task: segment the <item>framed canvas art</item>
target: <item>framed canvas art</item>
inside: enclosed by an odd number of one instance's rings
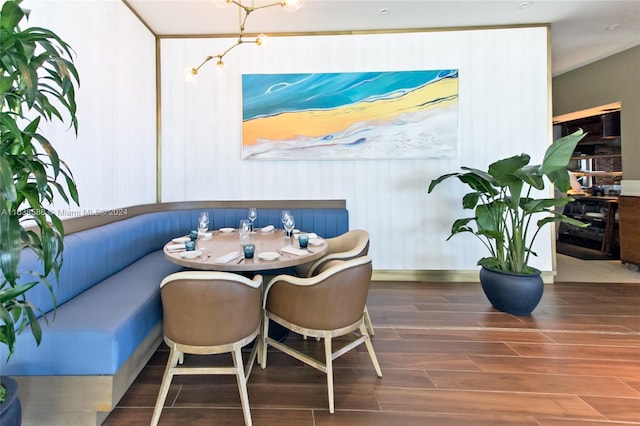
[[[242,76],[243,121],[243,159],[388,159],[453,158],[458,156],[458,69],[441,70],[289,74],[246,74]]]

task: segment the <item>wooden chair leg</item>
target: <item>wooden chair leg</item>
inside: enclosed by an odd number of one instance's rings
[[[242,359],[241,349],[239,346],[234,349],[233,354],[233,359],[234,365],[236,369],[236,375],[244,418],[246,426],[251,426],[252,422],[249,404],[244,365]]]
[[[333,356],[332,347],[332,340],[330,332],[325,332],[324,339],[326,371],[327,377],[328,396],[329,406],[329,410],[332,415],[334,412],[334,400],[333,377],[332,361]]]
[[[266,339],[268,335],[269,321],[268,317],[265,315],[263,318],[263,327],[262,332],[260,337],[261,347],[262,345],[261,352],[261,358],[259,363],[262,369],[266,369],[268,344],[267,345]]]
[[[183,355],[182,353],[176,350],[174,346],[171,346],[169,358],[166,366],[161,385],[151,420],[151,426],[157,426],[168,392],[173,376],[173,368],[175,368],[179,360]]]
[[[260,335],[254,340],[252,350],[249,356],[244,372],[245,381],[248,381],[250,375],[258,354],[261,353],[262,340]]]
[[[359,328],[360,331],[366,338],[364,342],[370,357],[373,364],[378,377],[382,377],[382,373],[375,353],[374,349],[364,324],[361,324]]]
[[[364,319],[366,327],[370,336],[373,336],[375,332],[374,331],[373,325],[369,315],[367,307],[365,305],[364,312]]]

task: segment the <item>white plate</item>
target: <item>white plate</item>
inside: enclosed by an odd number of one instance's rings
[[[588,212],[584,215],[588,217],[601,218],[605,218],[605,214],[604,213],[594,212]]]
[[[188,251],[181,253],[181,257],[183,258],[192,259],[197,257],[201,255],[202,253],[202,252],[198,250],[193,250],[195,251]]]
[[[172,241],[173,243],[182,244],[188,241],[190,241],[190,237],[179,237],[177,238],[173,238]]]
[[[263,260],[274,260],[278,258],[279,256],[279,254],[275,252],[263,252],[258,254],[258,257]]]
[[[269,225],[261,229],[261,231],[266,233],[269,232],[270,232],[274,230],[274,226],[273,225]]]
[[[220,232],[225,233],[232,233],[234,230],[234,228],[220,228]]]
[[[308,240],[308,244],[314,246],[319,246],[323,244],[323,240],[319,238],[313,238]]]

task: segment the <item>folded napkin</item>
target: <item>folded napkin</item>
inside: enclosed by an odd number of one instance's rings
[[[183,250],[186,250],[185,245],[184,243],[180,244],[175,243],[173,244],[167,244],[166,247],[167,251],[172,252]]]
[[[308,250],[304,250],[289,246],[286,246],[281,249],[282,253],[283,252],[295,255],[301,256],[309,254]]]
[[[263,228],[262,227],[262,232],[270,232],[274,230],[274,226],[273,225],[269,225],[267,226]]]
[[[226,263],[240,256],[240,252],[236,251],[225,254],[226,255],[222,256],[215,259],[214,259],[216,263]]]
[[[296,234],[295,237],[297,238],[301,235],[307,235],[309,239],[318,238],[318,235],[314,233],[299,233],[301,234]]]

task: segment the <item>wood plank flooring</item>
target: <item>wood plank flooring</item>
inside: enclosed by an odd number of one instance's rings
[[[363,346],[335,360],[335,414],[329,414],[325,375],[270,348],[267,368],[254,367],[248,385],[253,425],[293,425],[297,426],[354,425],[380,426],[385,425],[510,425],[567,426],[640,425],[640,283],[558,283],[546,286],[541,304],[530,317],[517,317],[492,310],[477,283],[435,283],[373,282],[367,304],[376,330],[373,342],[384,376],[378,379]],[[159,423],[166,425],[243,425],[237,386],[233,376],[181,376],[174,379]],[[105,425],[138,425],[149,424],[169,350],[163,344],[112,413],[106,418]],[[288,342],[318,357],[323,353],[322,343],[291,334]],[[187,358],[186,363],[230,364],[231,358],[217,356],[204,359]]]

